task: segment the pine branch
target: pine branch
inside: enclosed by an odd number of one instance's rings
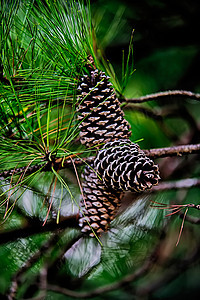
[[[125,100],[125,104],[128,103],[140,103],[152,101],[156,100],[160,100],[168,98],[188,98],[200,101],[200,94],[198,93],[194,93],[190,91],[180,90],[170,90],[168,91],[160,92],[147,95],[137,98],[127,99]]]
[[[53,245],[58,242],[58,236],[54,234],[54,235],[49,238],[51,239],[49,239],[43,243],[38,251],[37,251],[31,256],[28,259],[14,275],[12,279],[12,281],[8,297],[9,300],[15,299],[17,290],[18,287],[21,282],[21,278],[27,270],[37,262],[39,258],[41,258],[49,249]]]
[[[191,250],[189,255],[187,255],[183,260],[177,259],[174,262],[172,258],[169,262],[168,261],[169,266],[164,268],[164,272],[160,273],[156,278],[149,281],[145,284],[143,284],[140,286],[134,291],[136,295],[140,298],[148,295],[166,286],[175,279],[176,279],[188,269],[192,267],[192,265],[193,265],[199,261],[200,248],[199,244],[192,252]]]
[[[144,264],[144,265],[140,268],[134,273],[125,277],[120,281],[109,285],[98,288],[90,292],[77,292],[64,288],[61,287],[57,285],[53,285],[49,284],[47,286],[47,290],[57,292],[71,297],[80,299],[83,298],[89,299],[105,293],[119,289],[131,282],[140,278],[148,272],[154,264],[156,259],[155,257],[153,260],[151,256]]]
[[[161,148],[150,149],[148,150],[143,150],[146,155],[147,156],[151,158],[160,158],[177,156],[181,156],[191,154],[195,154],[200,152],[200,144],[190,144],[186,145],[176,146]],[[6,178],[11,176],[14,174],[19,174],[23,172],[25,168],[26,170],[26,175],[30,174],[40,169],[42,165],[40,164],[33,166],[28,167],[30,168],[23,167],[10,170],[1,171],[0,174],[1,177]],[[66,159],[58,158],[60,159],[55,160],[53,164],[55,170],[67,168],[73,166],[72,163],[71,159]],[[76,158],[74,159],[74,163],[79,166],[81,166],[85,164],[86,163],[90,163],[94,160],[95,156],[89,156],[91,157],[80,158],[82,159]],[[46,172],[46,171],[50,171],[51,169],[52,162],[50,162],[45,165],[41,171]]]
[[[193,187],[200,186],[200,179],[196,178],[186,178],[188,179],[177,180],[179,181],[167,182],[162,182],[158,185],[157,186],[153,186],[151,190],[153,192],[169,190],[174,189],[180,189],[189,188]]]
[[[59,241],[60,236],[57,234],[53,234],[48,240],[44,242],[38,250],[31,256],[29,258],[21,268],[14,274],[11,286],[9,291],[8,298],[10,300],[16,299],[16,295],[18,287],[23,283],[23,277],[26,272],[38,261],[42,257],[44,261],[43,266],[41,269],[45,273],[40,272],[40,284],[39,282],[40,295],[41,297],[42,292],[46,293],[46,284],[44,285],[42,284],[46,283],[47,275],[49,271],[49,267],[50,268],[59,261],[66,251],[72,247],[82,236],[82,234],[80,234],[71,239],[61,250],[58,258],[55,257],[50,260],[49,259],[49,254],[51,257],[51,253],[56,243],[60,242]],[[43,299],[41,298],[36,298],[39,299]]]
[[[136,106],[132,104],[134,103],[130,103],[123,106],[124,111],[125,110],[129,109],[128,110],[132,109],[133,110],[141,113],[147,117],[153,119],[153,120],[162,121],[166,118],[171,118],[175,117],[180,118],[188,122],[188,123],[194,130],[198,131],[198,127],[195,120],[185,106],[179,107],[174,106],[160,107],[156,109],[153,110],[142,105],[138,105]]]
[[[161,148],[147,150],[143,150],[147,156],[148,156],[152,158],[159,158],[166,157],[179,156],[198,153],[200,152],[200,144],[190,144],[186,145],[176,146]]]
[[[55,221],[52,221],[43,226],[43,222],[33,222],[21,228],[2,232],[0,234],[0,245],[3,244],[14,241],[19,238],[23,238],[28,237],[32,235],[41,233],[54,231],[59,229],[72,228],[79,228],[78,223],[78,216],[76,215],[72,215],[67,217],[62,220],[61,220],[58,225]]]

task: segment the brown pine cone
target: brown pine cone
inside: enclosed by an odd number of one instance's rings
[[[81,231],[88,234],[93,237],[94,237],[96,233],[97,236],[103,232],[107,231],[110,223],[113,219],[120,205],[123,193],[119,192],[110,192],[109,190],[98,177],[96,172],[94,171],[93,166],[87,166],[83,175],[84,180],[82,184],[83,192],[84,199],[81,200],[81,209],[80,213],[79,226],[82,228]]]
[[[80,123],[79,127],[80,131],[80,142],[88,147],[96,146],[100,144],[119,139],[124,138],[124,139],[128,138],[131,134],[130,127],[129,123],[124,119],[124,114],[120,107],[120,104],[117,98],[114,90],[111,83],[109,81],[109,77],[104,74],[106,73],[97,70],[91,71],[90,75],[84,75],[81,79],[82,83],[79,85],[78,89],[79,95],[77,111],[79,113],[78,118]]]
[[[141,192],[150,189],[153,185],[157,185],[160,178],[159,173],[158,166],[148,157],[145,154],[139,147],[137,144],[133,143],[129,140],[119,140],[117,141],[109,142],[105,144],[101,150],[99,150],[95,159],[94,164],[95,169],[102,178],[103,182],[106,186],[111,188],[117,191],[129,191]]]

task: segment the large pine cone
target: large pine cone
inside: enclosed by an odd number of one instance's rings
[[[104,184],[114,190],[121,191],[129,191],[141,192],[151,188],[153,185],[157,185],[160,178],[159,173],[158,166],[149,158],[145,154],[139,147],[137,144],[133,143],[129,140],[119,140],[117,141],[109,142],[103,146],[102,150],[99,150],[95,159],[94,164],[95,169],[102,178]]]
[[[84,199],[81,200],[81,209],[80,213],[79,226],[81,227],[81,231],[90,235],[91,236],[99,235],[103,232],[107,231],[110,223],[113,219],[120,205],[123,193],[115,191],[111,193],[98,177],[92,166],[91,167],[87,166],[82,176],[84,180],[82,184],[83,192]]]
[[[124,114],[120,107],[120,104],[117,98],[111,83],[109,81],[109,77],[104,74],[106,73],[97,70],[91,71],[90,76],[84,75],[81,79],[82,82],[77,89],[79,93],[77,112],[79,113],[78,118],[80,122],[79,128],[80,130],[80,141],[88,147],[94,146],[114,140],[120,139],[122,138],[126,139],[131,135],[130,126],[128,122],[124,118]]]

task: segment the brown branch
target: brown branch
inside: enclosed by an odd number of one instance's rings
[[[54,163],[50,162],[46,162],[48,163],[34,165],[27,168],[27,166],[25,166],[13,169],[5,170],[0,171],[0,177],[6,178],[10,177],[14,175],[18,175],[25,171],[26,169],[26,175],[29,175],[41,169],[41,172],[46,172],[51,171],[52,164],[55,170],[62,169],[73,166],[71,159],[62,160],[64,159],[62,158],[57,158]],[[93,161],[94,160],[94,156],[90,156],[92,157],[87,157],[79,159],[80,158],[76,158],[72,161],[76,164],[74,165],[80,166],[84,164],[85,163],[89,163]]]
[[[53,250],[56,243],[58,243],[60,237],[58,234],[54,234],[54,235],[50,237],[50,239],[43,244],[41,245],[40,249],[33,254],[25,263],[15,274],[13,277],[12,283],[10,289],[8,293],[8,299],[11,300],[16,299],[16,294],[18,287],[19,286],[23,284],[23,279],[24,273],[28,271],[38,260],[39,259],[43,258],[43,266],[41,266],[41,270],[39,271],[43,271],[46,273],[40,272],[39,276],[40,280],[39,284],[37,283],[39,290],[39,295],[36,296],[38,297],[33,298],[34,300],[39,299],[43,299],[45,294],[47,290],[46,285],[47,281],[46,283],[47,276],[49,272],[49,268],[55,263],[63,257],[64,253],[72,247],[83,235],[82,233],[73,238],[67,243],[60,250],[58,254],[58,259],[56,256],[52,256],[51,254]],[[54,269],[54,276],[57,271],[57,267],[55,271]],[[48,258],[51,257],[51,260]],[[36,277],[37,281],[38,277]]]
[[[164,116],[166,115],[162,112],[164,111],[158,110],[160,111],[156,110],[153,110],[148,108],[141,105],[142,106],[135,106],[131,103],[127,104],[123,106],[123,110],[129,110],[127,111],[134,110],[134,112],[138,112],[144,115],[146,116],[144,117],[148,117],[155,120],[162,121]]]
[[[21,278],[25,272],[35,264],[38,260],[41,257],[46,253],[52,244],[55,245],[58,241],[58,237],[57,235],[53,235],[49,240],[44,242],[41,246],[39,250],[37,251],[31,256],[28,259],[14,275],[12,281],[8,296],[8,299],[11,300],[15,299],[17,290],[19,285],[20,283],[21,285]]]
[[[52,221],[43,226],[43,222],[34,222],[30,223],[22,228],[6,231],[1,232],[0,235],[0,245],[3,244],[14,241],[19,238],[23,238],[28,237],[35,234],[47,232],[55,231],[59,229],[72,228],[79,228],[78,223],[78,217],[77,215],[74,215],[66,217],[57,224],[55,221]]]
[[[147,150],[143,150],[147,156],[151,157],[152,158],[157,158],[166,157],[179,156],[198,153],[200,152],[200,144],[192,144],[188,145],[184,145],[168,147],[163,148],[159,148]]]
[[[154,158],[161,158],[166,157],[179,156],[198,153],[200,152],[200,144],[189,144],[187,145],[176,146],[161,148],[151,149],[147,150],[143,150],[145,154],[149,157]],[[12,176],[14,171],[14,174],[19,174],[24,171],[25,168],[27,168],[26,171],[27,175],[33,173],[31,172],[36,172],[36,170],[41,168],[41,165],[31,166],[29,167],[31,168],[24,167],[20,168],[16,168],[15,170],[1,171],[0,173],[0,177],[6,178]],[[67,159],[63,163],[61,158],[57,159],[53,164],[55,170],[61,169],[73,166],[71,159]],[[89,156],[91,157],[87,157],[80,159],[78,158],[74,159],[74,161],[75,165],[80,166],[86,163],[90,163],[94,160],[95,156]],[[46,164],[41,170],[41,172],[50,171],[51,169],[50,164]]]
[[[171,97],[178,98],[188,98],[200,101],[200,94],[191,92],[192,91],[178,90],[170,90],[168,91],[160,92],[147,95],[137,98],[127,99],[126,98],[125,103],[141,103],[155,100],[159,100],[169,98],[173,98]]]
[[[200,179],[196,178],[189,178],[180,180],[176,181],[166,182],[161,182],[159,185],[155,186],[152,187],[151,192],[163,191],[167,190],[176,189],[181,189],[190,188],[198,186],[200,186]]]
[[[132,103],[128,103],[130,104],[126,104],[123,108],[123,110],[133,110],[143,114],[146,117],[150,118],[154,120],[161,121],[166,118],[174,118],[174,117],[182,119],[185,121],[187,121],[190,126],[191,126],[193,130],[199,131],[198,127],[195,120],[185,106],[173,107],[175,106],[158,108],[153,110],[149,108],[139,105],[136,106]]]
[[[90,292],[76,292],[56,285],[52,285],[48,284],[47,286],[47,290],[57,292],[71,297],[80,299],[82,298],[86,298],[86,299],[101,295],[107,292],[109,292],[121,288],[127,284],[139,278],[147,272],[152,266],[154,261],[148,260],[143,266],[134,273],[123,278],[121,281],[98,288]]]

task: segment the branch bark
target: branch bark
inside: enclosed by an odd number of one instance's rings
[[[200,247],[198,246],[196,249],[192,251],[191,255],[181,260],[177,259],[177,261],[167,268],[165,268],[163,272],[160,275],[159,273],[157,277],[154,281],[154,279],[146,284],[147,285],[144,284],[138,287],[135,292],[136,296],[143,297],[152,293],[160,289],[164,286],[166,287],[166,286],[181,274],[186,270],[192,267],[195,263],[199,262]]]
[[[177,180],[179,181],[163,182],[159,183],[157,186],[153,186],[151,190],[151,192],[163,191],[167,190],[176,189],[180,189],[189,188],[193,187],[200,186],[200,179],[196,178],[185,178],[187,179]]]
[[[78,292],[67,289],[61,287],[56,285],[52,285],[48,284],[47,286],[47,290],[57,292],[71,297],[80,299],[83,298],[87,299],[92,298],[105,293],[116,290],[125,286],[129,283],[139,278],[148,272],[157,260],[157,254],[155,257],[151,256],[144,264],[144,265],[133,273],[125,277],[120,281],[109,285],[100,287],[92,291],[88,292]]]
[[[200,144],[187,144],[189,145],[171,146],[173,147],[158,148],[147,150],[143,150],[145,154],[149,157],[154,158],[161,158],[166,157],[179,156],[191,154],[195,154],[200,152]],[[5,171],[0,172],[0,176],[4,178],[6,178],[12,176],[14,171],[14,174],[18,174],[24,172],[24,168],[26,171],[26,175],[28,175],[34,172],[36,172],[36,170],[41,168],[41,165],[31,166],[27,169],[27,166],[18,169]],[[71,159],[67,159],[67,160],[61,163],[62,159],[59,159],[54,162],[54,170],[61,169],[73,166]],[[89,156],[91,157],[87,157],[80,159],[78,158],[74,159],[75,166],[76,165],[80,166],[86,163],[90,163],[94,160],[94,156]],[[42,172],[49,171],[52,169],[50,167],[47,163],[41,170]]]
[[[194,93],[190,91],[180,90],[170,90],[168,91],[160,92],[147,95],[137,98],[127,99],[126,98],[125,103],[140,103],[152,101],[156,100],[160,100],[168,98],[188,98],[200,101],[200,94],[198,93]]]
[[[4,231],[0,233],[0,245],[3,244],[14,241],[19,238],[23,238],[28,237],[32,235],[40,233],[47,232],[55,231],[59,229],[72,228],[79,228],[78,223],[78,217],[77,215],[73,215],[67,217],[62,220],[61,220],[58,225],[55,221],[53,223],[52,221],[43,226],[43,222],[36,222],[30,223],[27,225],[21,228],[7,231]]]
[[[200,152],[200,144],[191,144],[189,145],[184,145],[168,147],[163,148],[159,148],[147,150],[143,150],[147,156],[151,157],[152,158],[159,158],[166,157],[179,156],[198,153]]]

